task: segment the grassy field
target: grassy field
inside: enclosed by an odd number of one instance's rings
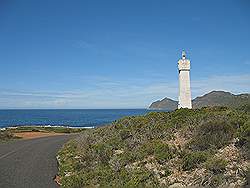
[[[110,124],[112,125],[84,131],[78,138],[67,143],[60,151],[58,155],[59,167],[59,175],[61,178],[62,187],[78,188],[79,187],[167,187],[176,183],[180,183],[185,186],[206,186],[213,187],[234,185],[241,186],[248,184],[247,180],[249,176],[250,126],[250,118],[249,107],[245,107],[237,110],[223,107],[214,107],[191,110],[185,109],[177,110],[173,112],[152,112],[144,116],[125,117]]]

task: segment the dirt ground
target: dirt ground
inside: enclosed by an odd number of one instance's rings
[[[14,133],[15,136],[20,137],[24,139],[29,139],[43,137],[52,136],[61,135],[65,135],[65,133],[61,133],[47,132],[49,133],[45,132],[21,132],[19,133]]]

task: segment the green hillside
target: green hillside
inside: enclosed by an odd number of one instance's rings
[[[152,112],[144,116],[125,117],[115,122],[108,126],[85,131],[76,139],[66,144],[60,151],[58,156],[60,181],[63,187],[68,187],[72,188],[81,187],[150,187],[189,186],[194,185],[216,187],[220,185],[227,186],[231,185],[242,186],[247,184],[250,144],[250,118],[249,107],[245,107],[240,110],[235,110],[224,107],[215,107],[192,110],[183,109],[172,112]]]

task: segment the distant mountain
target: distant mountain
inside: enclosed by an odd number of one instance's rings
[[[234,107],[238,107],[243,105],[248,104],[250,105],[250,94],[243,94],[235,95],[229,92],[221,91],[213,91],[200,97],[195,98],[192,102],[193,108],[199,108],[207,106],[221,106]],[[168,98],[164,98],[163,100],[154,102],[150,105],[149,109],[162,109],[173,110],[177,109],[178,102],[170,99]]]
[[[178,103],[178,102],[168,98],[163,98],[165,99],[159,100],[157,101],[152,103],[149,107],[149,109],[160,109],[173,110],[177,109]]]
[[[250,94],[243,94],[235,95],[229,92],[219,91],[213,91],[209,93],[204,95],[205,96],[195,98],[192,102],[194,108],[199,108],[207,106],[223,106],[234,107],[238,107],[246,104],[250,104]]]

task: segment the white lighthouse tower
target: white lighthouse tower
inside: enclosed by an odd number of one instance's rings
[[[182,53],[182,58],[178,61],[179,77],[179,98],[178,109],[183,108],[187,108],[191,109],[192,108],[191,97],[190,80],[190,60],[186,59],[186,55],[184,51]]]

